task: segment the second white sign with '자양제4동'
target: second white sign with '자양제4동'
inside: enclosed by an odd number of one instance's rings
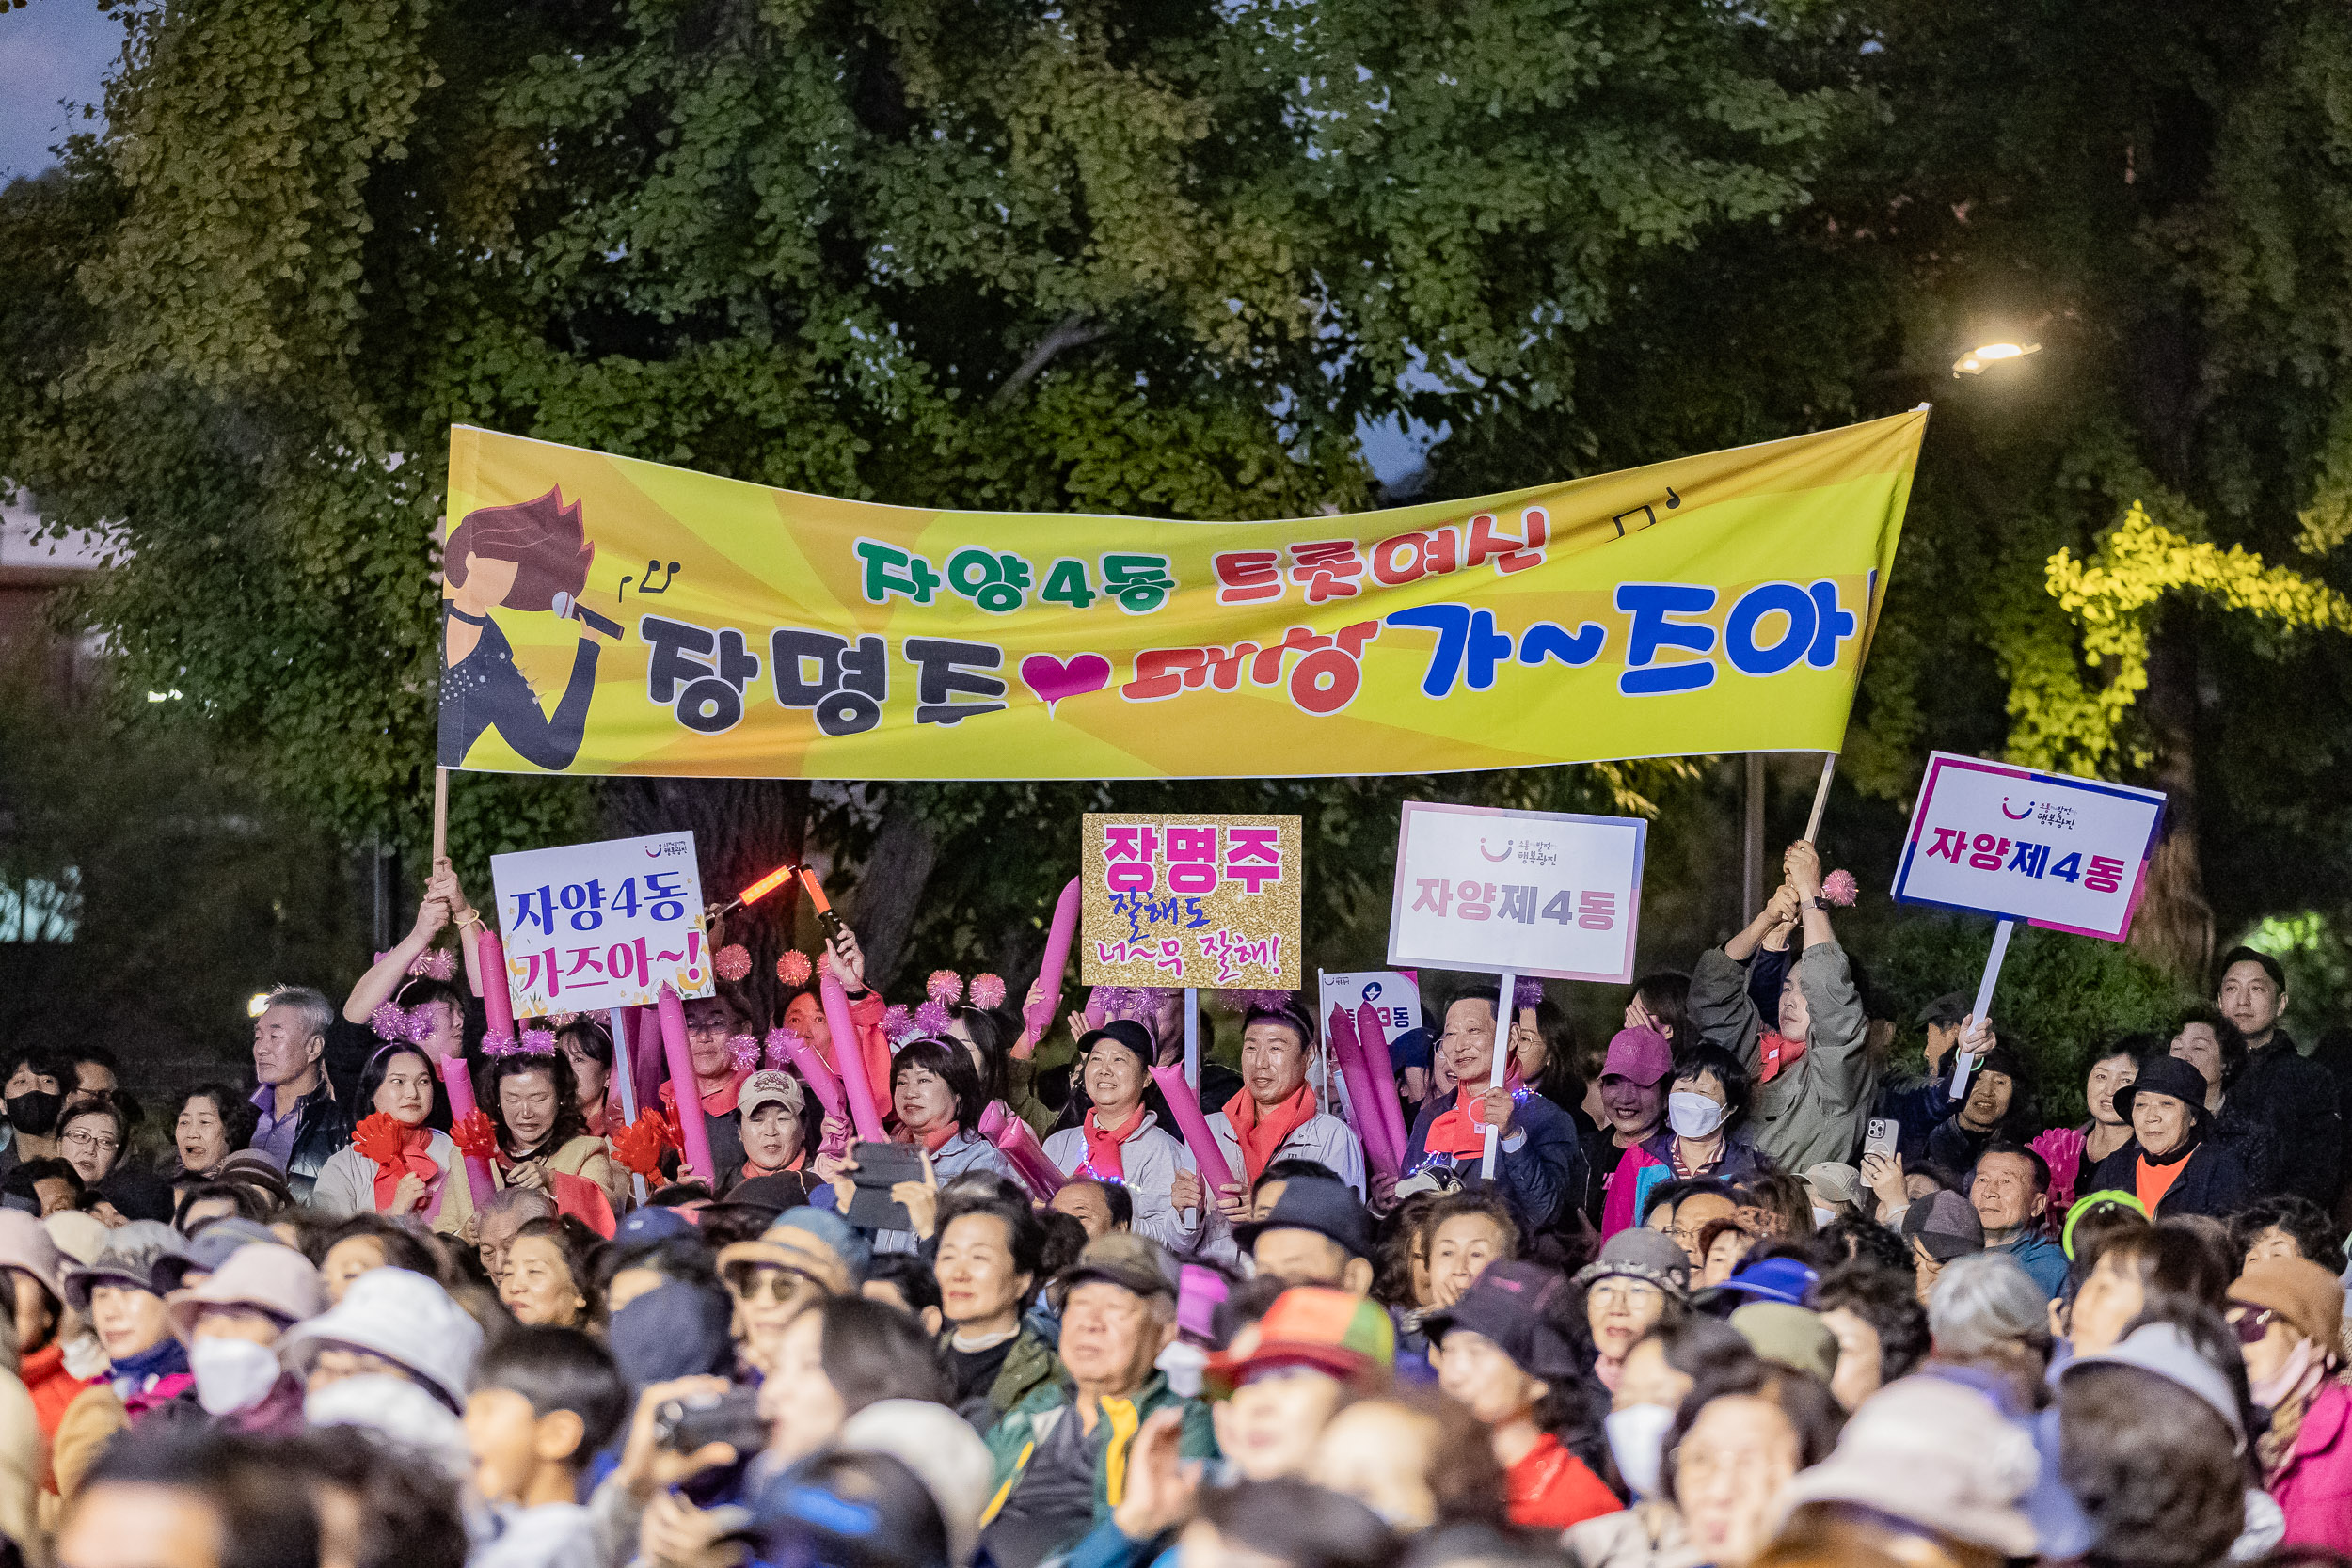
[[[1619,983],[1631,980],[1646,825],[1644,819],[1534,812],[1409,801],[1403,806],[1388,958],[1390,965]]]

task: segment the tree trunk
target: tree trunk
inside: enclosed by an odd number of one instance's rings
[[[865,955],[866,983],[874,990],[887,993],[904,962],[908,942],[938,855],[938,846],[929,827],[912,805],[894,798],[866,862],[859,869],[852,895],[846,902],[845,916],[854,927]]]
[[[2150,782],[2169,796],[2165,830],[2151,859],[2146,893],[2133,924],[2130,944],[2196,992],[2206,987],[2215,941],[2214,913],[2203,891],[2196,761],[2197,705],[2197,652],[2192,610],[2176,605],[2164,613],[2151,640],[2148,685],[2141,706],[2156,751]]]
[[[621,838],[689,830],[693,833],[705,903],[723,904],[767,873],[802,858],[808,815],[808,784],[799,780],[623,777],[604,780],[598,800],[609,832]],[[710,938],[714,946],[737,942],[746,947],[753,964],[748,976],[732,988],[749,1008],[755,1029],[763,1030],[775,1020],[779,990],[775,960],[791,942],[800,888],[792,881],[749,907],[730,912]]]

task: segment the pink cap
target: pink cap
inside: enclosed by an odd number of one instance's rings
[[[1674,1069],[1671,1044],[1663,1034],[1645,1026],[1624,1029],[1613,1037],[1606,1057],[1602,1076],[1620,1076],[1647,1087],[1669,1076]]]

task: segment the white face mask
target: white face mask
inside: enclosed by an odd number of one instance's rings
[[[273,1350],[246,1339],[211,1337],[195,1339],[189,1347],[189,1360],[199,1404],[210,1415],[220,1416],[257,1405],[276,1383],[282,1370]]]
[[[1810,1209],[1817,1229],[1828,1227],[1838,1217],[1835,1211],[1816,1205]]]
[[[1677,1415],[1672,1407],[1653,1404],[1638,1404],[1609,1413],[1603,1423],[1610,1451],[1621,1476],[1639,1497],[1649,1498],[1658,1496],[1662,1464],[1662,1446]]]
[[[1668,1120],[1674,1132],[1681,1137],[1695,1139],[1709,1136],[1721,1126],[1724,1118],[1725,1107],[1720,1102],[1702,1094],[1677,1091],[1668,1095]]]

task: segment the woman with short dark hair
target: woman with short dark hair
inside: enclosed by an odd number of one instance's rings
[[[977,1131],[986,1102],[983,1088],[967,1048],[957,1039],[924,1038],[905,1046],[894,1058],[891,1070],[891,1106],[898,1125],[896,1141],[916,1145],[927,1150],[936,1188],[943,1188],[956,1178],[978,1170],[1018,1180],[1009,1159]],[[930,1233],[930,1216],[916,1215],[916,1231],[883,1230],[876,1236],[876,1251],[912,1253]]]
[[[203,1083],[183,1094],[174,1125],[174,1144],[181,1164],[172,1180],[181,1188],[199,1180],[213,1178],[230,1155],[246,1147],[258,1124],[258,1110],[246,1097],[220,1083]]]

